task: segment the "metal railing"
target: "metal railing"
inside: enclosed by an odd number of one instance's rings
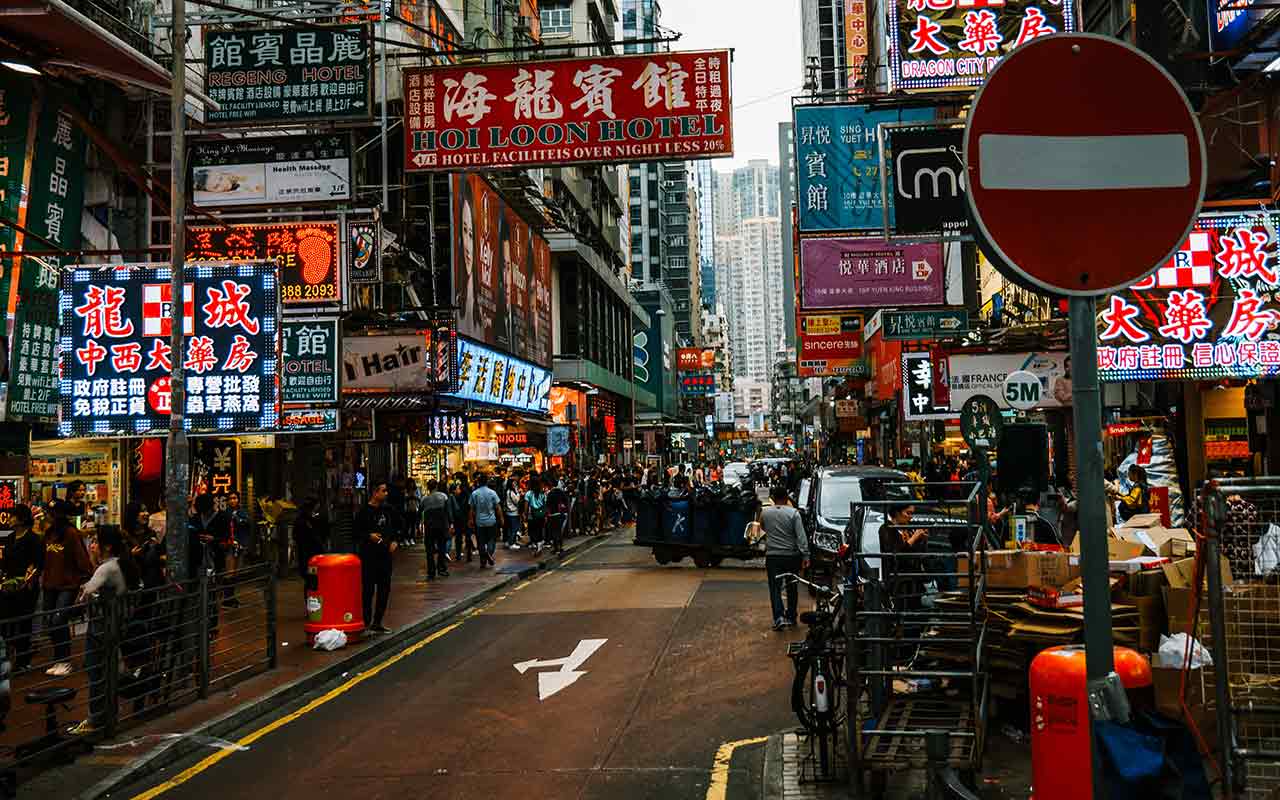
[[[24,606],[37,610],[0,619],[0,627],[12,671],[9,709],[0,728],[0,781],[20,767],[23,773],[70,762],[98,741],[128,727],[208,696],[212,692],[276,666],[276,582],[267,564],[213,576],[206,574],[185,582],[120,594],[104,593],[84,603],[72,603],[73,592],[44,591],[41,596],[6,593],[7,610]]]

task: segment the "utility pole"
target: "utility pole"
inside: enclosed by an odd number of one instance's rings
[[[183,355],[185,350],[183,300],[185,253],[186,162],[185,155],[185,48],[186,43],[185,0],[173,0],[171,111],[171,192],[172,221],[170,257],[171,278],[170,322],[171,326],[170,423],[166,456],[166,547],[168,570],[174,580],[180,581],[193,577],[188,575],[187,492],[189,465],[188,442],[184,425],[185,397]]]

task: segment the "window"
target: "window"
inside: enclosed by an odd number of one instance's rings
[[[544,34],[564,34],[572,32],[572,0],[542,0],[539,6],[541,27]]]

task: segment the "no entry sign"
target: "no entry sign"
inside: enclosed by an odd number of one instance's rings
[[[965,159],[969,175],[969,201],[981,240],[997,265],[1012,277],[1053,293],[1096,296],[1133,283],[1166,261],[1187,237],[1199,211],[1205,184],[1205,156],[1201,129],[1187,99],[1172,77],[1147,55],[1118,40],[1091,34],[1062,34],[1040,38],[1018,48],[997,66],[976,96],[965,134]]]

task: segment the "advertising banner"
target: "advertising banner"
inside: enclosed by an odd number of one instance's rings
[[[404,69],[405,171],[455,170],[511,167],[526,168],[552,164],[616,162],[732,156],[730,51],[720,50],[488,63]]]
[[[1045,35],[1076,30],[1074,3],[1049,0],[894,0],[889,10],[890,81],[892,88],[910,90],[946,90],[980,86],[1002,58],[1018,46]]]
[[[889,132],[886,157],[889,163],[895,221],[893,231],[903,235],[935,234],[957,236],[969,233],[969,213],[965,190],[965,169],[963,159],[963,129],[958,127],[936,128],[894,129]]]
[[[1071,406],[1070,354],[1063,352],[1034,352],[1028,353],[980,355],[953,355],[949,357],[950,379],[950,408],[958,412],[967,400],[978,395],[986,395],[993,399],[1001,409],[1010,408],[1004,396],[1004,382],[1010,372],[1027,371],[1039,377],[1042,386],[1041,401],[1037,408],[1059,408]]]
[[[797,179],[799,231],[803,233],[883,229],[883,212],[879,168],[878,137],[880,124],[933,120],[935,115],[933,108],[914,108],[875,110],[856,104],[826,104],[793,107]],[[890,208],[890,225],[895,220]]]
[[[469,339],[460,339],[458,348],[460,391],[447,394],[453,398],[540,414],[548,414],[552,373],[545,368],[493,350]]]
[[[689,371],[706,371],[713,370],[715,366],[716,351],[712,348],[678,348],[677,353],[677,369],[682,372]]]
[[[348,222],[348,249],[348,281],[353,284],[380,283],[382,279],[381,258],[380,225],[375,222]]]
[[[425,428],[427,443],[434,445],[456,445],[463,444],[469,441],[467,419],[465,414],[454,412],[440,412],[427,415]]]
[[[413,334],[358,336],[345,336],[342,343],[342,358],[343,364],[342,393],[379,392],[423,393],[432,391],[437,387],[430,366],[430,337],[426,332]]]
[[[901,360],[902,350],[901,343],[884,339],[883,334],[875,334],[866,344],[869,357],[869,370],[871,379],[866,390],[867,396],[878,401],[888,401],[894,399],[902,388]]]
[[[862,362],[863,350],[863,339],[862,335],[864,318],[861,314],[797,314],[800,349],[798,360],[798,377],[802,378],[857,374],[861,374],[865,367]]]
[[[949,409],[945,392],[938,392],[939,384],[938,369],[946,370],[945,362],[935,359],[933,353],[926,351],[902,353],[903,410],[906,420],[923,420],[947,418],[956,416]]]
[[[204,38],[205,93],[221,105],[221,110],[206,109],[207,125],[298,124],[320,121],[358,121],[371,119],[371,38],[369,26],[362,24],[331,26],[325,29],[273,28],[222,30],[207,33]]]
[[[818,310],[895,306],[933,305],[945,302],[944,272],[941,243],[934,241],[892,241],[868,238],[816,238],[801,240],[801,310]]]
[[[351,180],[352,139],[347,133],[277,137],[251,137],[229,140],[198,141],[192,144],[190,156],[194,205],[198,207],[216,207],[349,201],[352,197]]]
[[[338,402],[339,382],[340,321],[334,318],[322,319],[286,319],[281,322],[281,403],[285,406],[306,406],[313,407],[334,405]]]
[[[18,299],[10,343],[9,377],[5,405],[5,420],[50,423],[57,420],[59,401],[58,335],[59,271],[54,265],[37,259],[24,258],[18,282]]]
[[[1098,319],[1099,379],[1113,382],[1147,380],[1218,380],[1226,378],[1260,378],[1280,376],[1280,268],[1276,234],[1280,213],[1258,212],[1202,216],[1181,249],[1152,275],[1124,291],[1100,299]]]
[[[553,426],[548,428],[547,433],[547,454],[553,456],[566,456],[570,451],[570,428],[567,426]]]
[[[60,436],[67,437],[124,437],[168,435],[170,403],[170,287],[168,266],[114,265],[101,268],[84,267],[63,271],[60,325],[62,364]],[[184,286],[183,316],[187,345],[182,357],[186,373],[185,419],[191,434],[214,433],[222,435],[274,431],[277,423],[276,346],[279,313],[275,265],[265,263],[203,265]]]
[[[341,299],[339,224],[335,221],[308,221],[217,226],[189,226],[187,233],[187,262],[274,260],[279,268],[280,302],[285,305],[337,304]]]
[[[511,354],[548,368],[551,363],[551,260],[549,243],[523,220],[479,174],[452,176],[455,228],[454,281],[459,333]]]

